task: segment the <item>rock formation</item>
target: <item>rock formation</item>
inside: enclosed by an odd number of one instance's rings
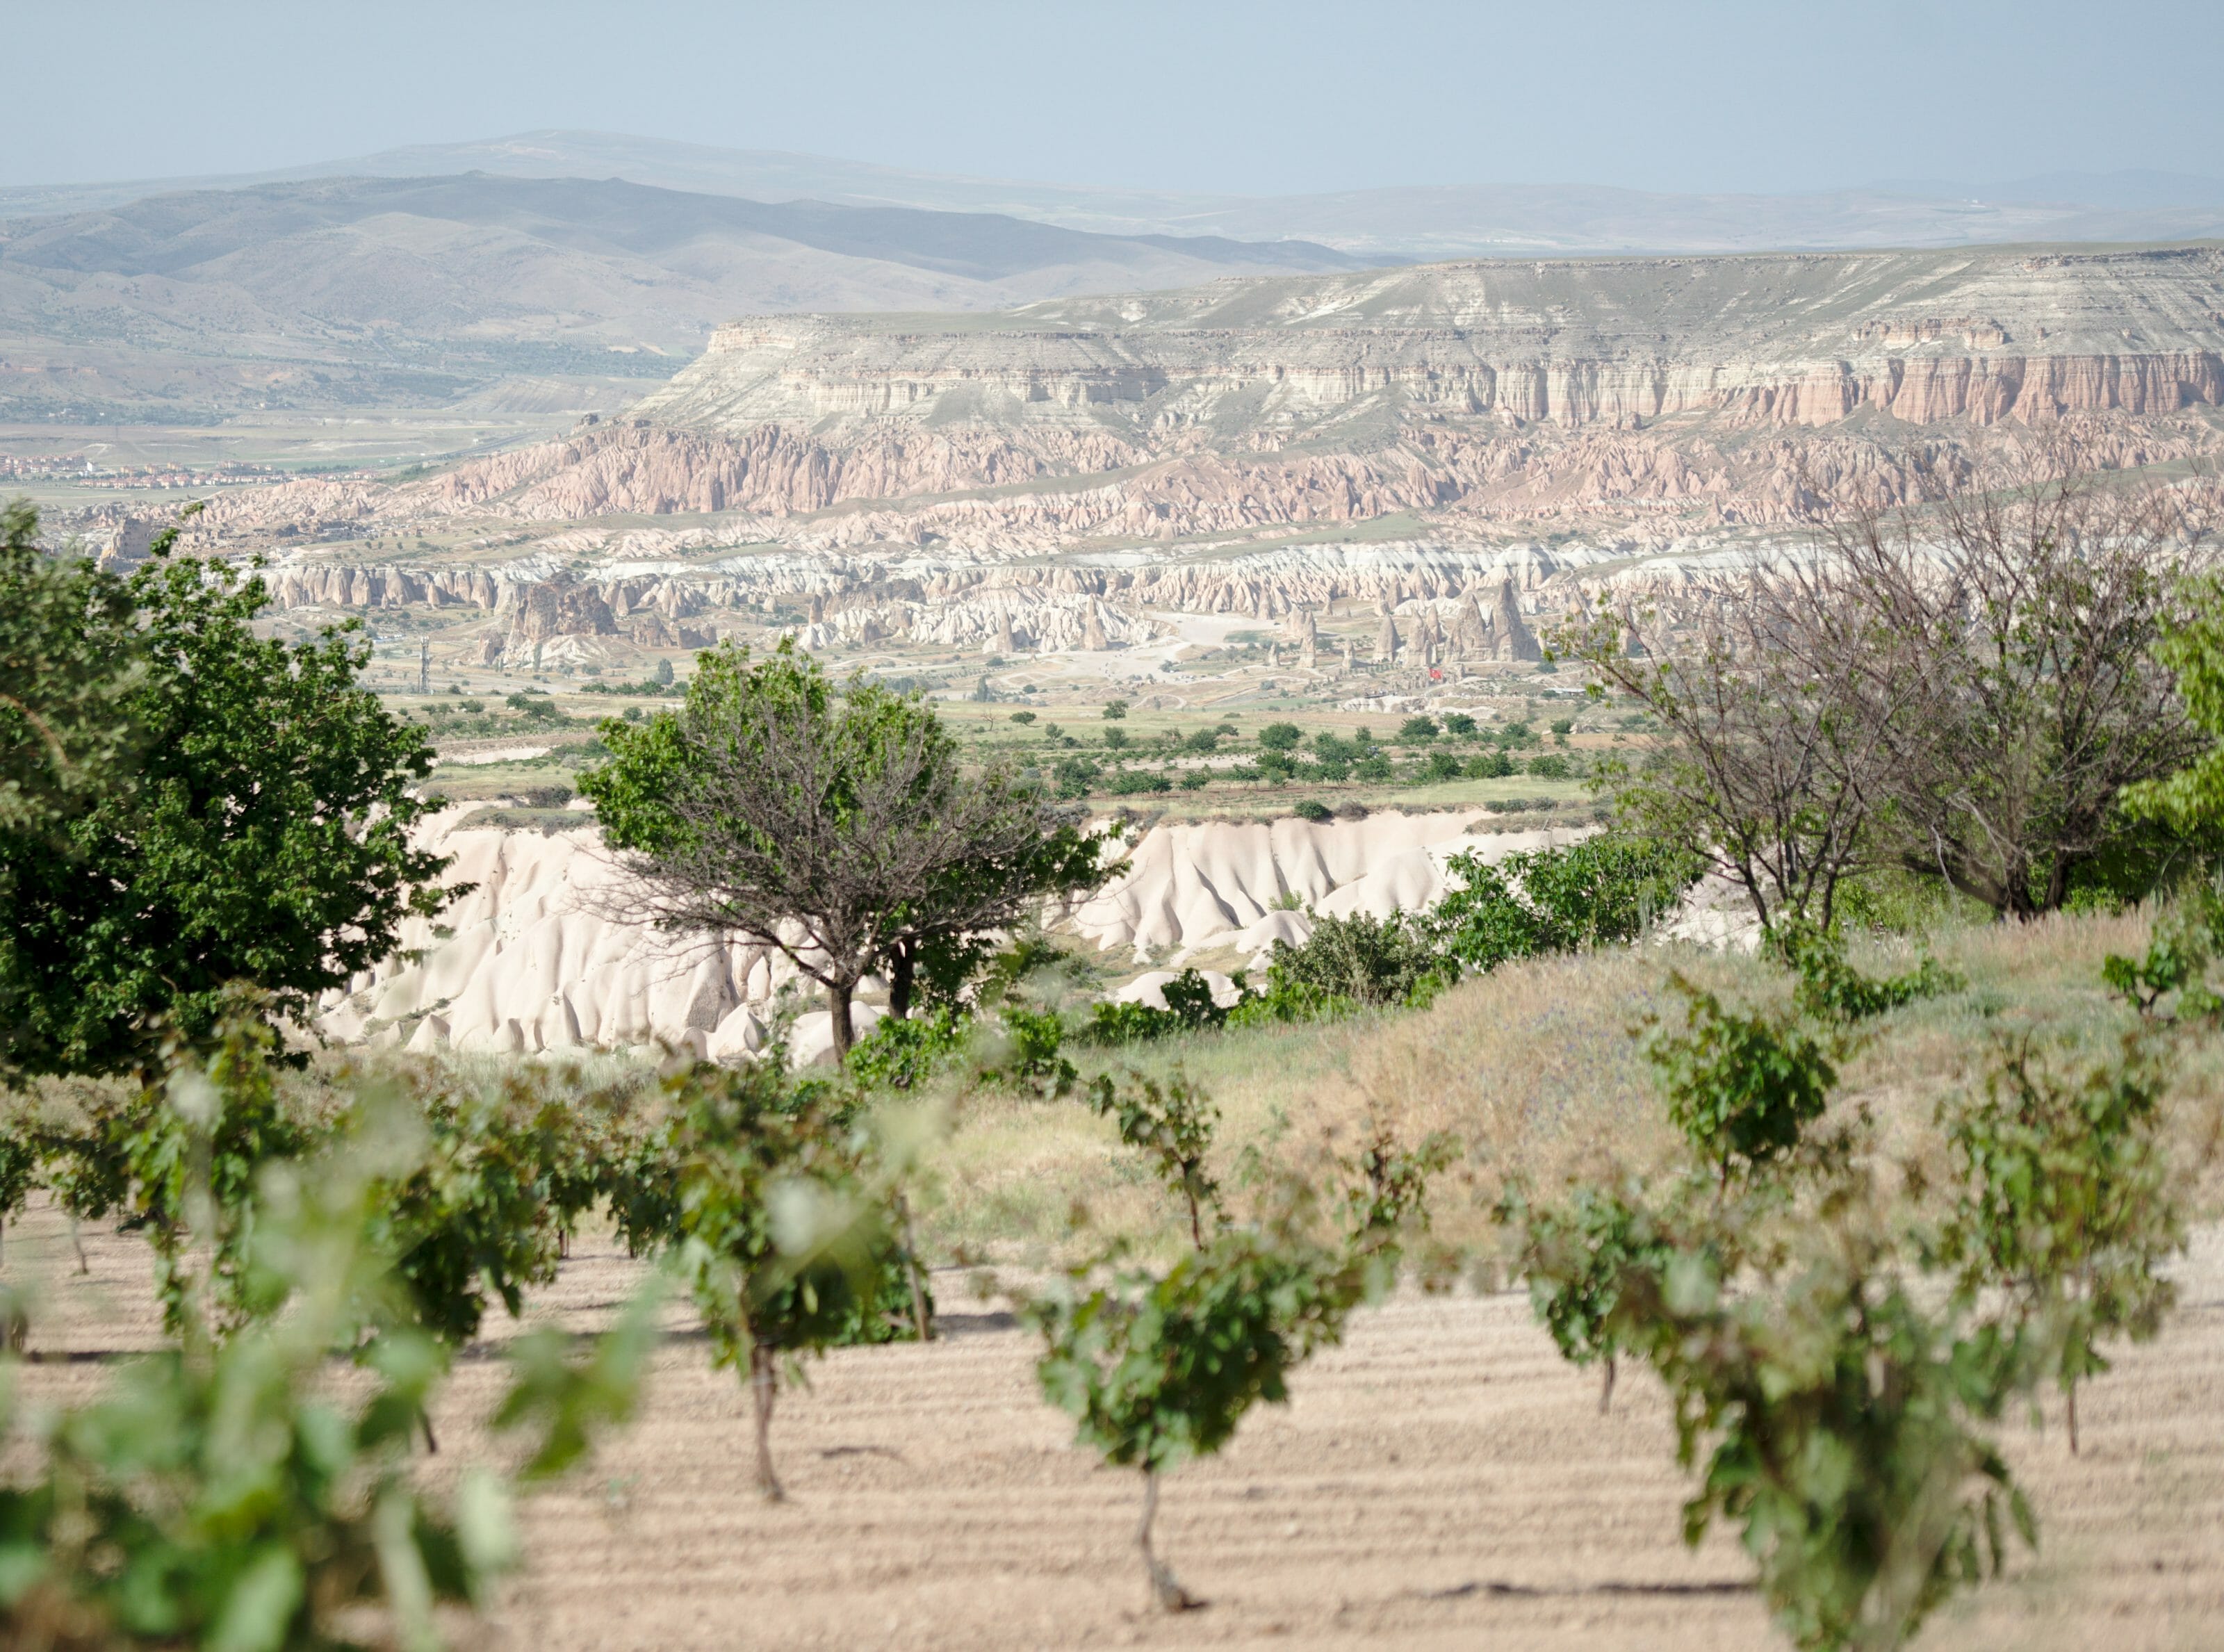
[[[186,548],[274,543],[402,520],[475,517],[553,522],[626,515],[748,515],[749,536],[820,554],[881,546],[1001,558],[1101,538],[1138,543],[1415,513],[1433,522],[1648,521],[1669,512],[1711,526],[1792,521],[1810,484],[1892,496],[1905,488],[1888,447],[1917,428],[1957,445],[2068,420],[2113,465],[2196,458],[2216,444],[2195,409],[2224,404],[2224,248],[2197,246],[1458,263],[1367,274],[1242,279],[1186,291],[1046,301],[990,318],[757,317],[718,330],[707,353],[620,418],[399,486],[327,478],[220,494],[187,529]],[[287,604],[485,600],[485,592],[419,578],[370,597],[288,592]],[[1279,616],[1273,597],[1251,590],[1224,611]]]
[[[1493,620],[1494,657],[1501,661],[1533,661],[1542,659],[1542,648],[1523,619],[1511,580],[1501,584],[1496,601]]]
[[[405,919],[397,952],[325,1001],[320,1025],[330,1036],[400,1045],[521,1053],[584,1047],[671,1046],[729,1060],[760,1046],[772,996],[796,973],[777,952],[678,937],[614,921],[610,897],[622,875],[591,827],[547,835],[464,827],[457,807],[420,824],[418,840],[456,858],[446,879],[475,886],[437,920]],[[1135,957],[1229,946],[1262,954],[1279,939],[1301,942],[1311,928],[1306,912],[1286,904],[1292,894],[1310,910],[1336,915],[1421,908],[1442,895],[1446,858],[1469,849],[1488,860],[1581,835],[1563,830],[1467,836],[1472,810],[1408,815],[1391,811],[1324,826],[1296,820],[1153,826],[1130,847],[1119,873],[1102,892],[1052,921],[1104,950]]]

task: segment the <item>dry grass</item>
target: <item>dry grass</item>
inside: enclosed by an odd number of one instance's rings
[[[1461,1160],[1434,1199],[1437,1233],[1456,1243],[1482,1244],[1489,1235],[1488,1209],[1507,1176],[1519,1173],[1538,1187],[1660,1164],[1675,1146],[1633,1034],[1647,1014],[1681,1015],[1668,978],[1674,970],[1737,1004],[1787,1004],[1789,977],[1763,960],[1672,947],[1533,960],[1458,985],[1425,1011],[1372,1014],[1330,1023],[1197,1035],[1111,1053],[1084,1071],[1126,1066],[1155,1075],[1181,1070],[1209,1089],[1223,1113],[1218,1168],[1230,1176],[1248,1147],[1313,1176],[1378,1119],[1409,1142],[1443,1130],[1460,1144]],[[1951,927],[1933,937],[1934,951],[1967,984],[1872,1022],[1842,1066],[1841,1111],[1869,1111],[1879,1149],[1891,1159],[1936,1161],[1938,1101],[1979,1079],[2000,1040],[2030,1035],[2070,1060],[2103,1057],[2133,1019],[2100,984],[2102,959],[2145,946],[2145,916],[2060,916],[2027,925]],[[1095,1225],[1171,1248],[1178,1242],[1173,1211],[1140,1163],[1078,1100],[1038,1102],[983,1095],[964,1100],[935,1161],[941,1190],[928,1233],[955,1255],[1044,1265],[1070,1254],[1073,1207],[1085,1208]],[[2172,1105],[2182,1161],[2197,1173],[2195,1207],[2210,1213],[2224,1205],[2214,1147],[2224,1124],[2224,1056],[2207,1040],[2188,1048]],[[1876,972],[1908,968],[1916,954],[1901,943],[1859,950],[1854,961]]]

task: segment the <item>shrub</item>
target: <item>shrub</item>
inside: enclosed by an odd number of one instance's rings
[[[924,1080],[932,1072],[963,1048],[967,1034],[966,1018],[953,1006],[940,1005],[925,1013],[904,1017],[887,1016],[853,1046],[844,1070],[856,1083],[867,1089],[910,1089]]]
[[[1036,719],[1037,713],[1030,710],[1022,710],[1011,714],[1009,719],[1013,723],[1023,725],[1033,723]]]
[[[1715,996],[1702,991],[1679,974],[1671,974],[1670,984],[1687,1002],[1686,1026],[1678,1033],[1653,1029],[1644,1052],[1667,1099],[1670,1118],[1726,1189],[1734,1173],[1749,1175],[1789,1155],[1799,1143],[1804,1128],[1822,1115],[1837,1077],[1828,1049],[1795,1024],[1726,1010]]]
[[[1334,818],[1330,809],[1314,799],[1301,800],[1292,806],[1292,813],[1298,818],[1315,824],[1325,824]]]
[[[1108,720],[1117,720],[1125,718],[1130,707],[1125,699],[1116,699],[1109,702],[1103,708],[1102,716]],[[1108,731],[1108,742],[1111,733],[1116,731]]]
[[[1471,715],[1462,712],[1448,712],[1443,717],[1442,722],[1444,733],[1464,739],[1474,737],[1478,731],[1478,724]]]
[[[1229,1014],[1215,1002],[1211,986],[1194,967],[1185,969],[1161,988],[1164,1009],[1134,1002],[1100,1002],[1091,1006],[1090,1021],[1080,1035],[1084,1042],[1107,1047],[1221,1027]]]
[[[1268,751],[1286,753],[1294,750],[1303,737],[1298,725],[1285,721],[1278,721],[1263,725],[1258,735],[1258,743],[1262,749]]]
[[[1401,725],[1398,737],[1399,743],[1408,744],[1425,744],[1435,739],[1440,728],[1434,718],[1424,714],[1410,717]]]
[[[1532,759],[1527,765],[1527,772],[1534,777],[1555,780],[1564,780],[1570,777],[1572,772],[1568,758],[1556,754],[1545,754]]]
[[[1469,850],[1447,862],[1447,875],[1460,881],[1421,923],[1446,957],[1468,971],[1486,972],[1512,959],[1635,940],[1657,913],[1671,907],[1697,875],[1697,862],[1682,850],[1660,840],[1601,833],[1566,847],[1508,854],[1494,867]]]
[[[1958,990],[1962,979],[1926,955],[1914,970],[1883,978],[1866,977],[1847,960],[1842,942],[1835,934],[1788,921],[1768,936],[1770,948],[1799,976],[1794,999],[1803,1012],[1820,1019],[1851,1022],[1868,1019],[1921,999]]]
[[[999,1021],[1009,1041],[1009,1051],[996,1074],[1048,1097],[1062,1096],[1070,1091],[1077,1079],[1077,1069],[1060,1054],[1065,1033],[1062,1020],[1054,1011],[1006,1003],[998,1011]]]
[[[1402,913],[1381,919],[1359,913],[1348,917],[1317,916],[1308,940],[1298,947],[1277,940],[1269,969],[1269,994],[1279,989],[1316,996],[1309,1001],[1318,1003],[1339,998],[1368,1006],[1426,1002],[1444,984],[1443,967],[1432,946]]]
[[[1468,775],[1476,778],[1500,778],[1509,777],[1517,772],[1515,763],[1502,750],[1492,750],[1484,752],[1469,760],[1467,768]]]

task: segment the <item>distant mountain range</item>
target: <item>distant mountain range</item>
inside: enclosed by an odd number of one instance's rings
[[[0,422],[208,424],[244,411],[480,407],[502,415],[613,408],[698,352],[717,323],[754,312],[983,312],[1046,299],[1185,287],[1229,276],[1311,275],[1463,257],[1937,247],[2016,241],[2180,241],[2224,235],[2224,181],[2154,172],[2041,176],[1983,189],[1922,180],[1800,196],[1671,195],[1584,186],[1399,187],[1271,198],[1184,194],[953,177],[807,155],[732,150],[588,132],[547,131],[476,143],[418,147],[252,177],[0,189]]]
[[[345,177],[435,177],[476,172],[511,178],[615,179],[667,189],[777,203],[808,199],[839,206],[994,214],[1114,237],[1211,236],[1244,241],[1307,240],[1374,262],[1528,253],[1681,252],[1933,246],[2011,241],[2153,241],[2224,236],[2224,180],[2157,171],[2049,174],[1987,185],[1921,179],[1793,195],[1671,194],[1577,184],[1393,187],[1276,197],[1189,193],[958,177],[819,156],[723,149],[596,132],[552,130],[470,143],[419,146],[252,176],[0,189],[0,218],[111,207],[159,193]]]
[[[243,409],[445,405],[518,379],[590,381],[660,377],[700,350],[713,326],[736,314],[767,311],[980,310],[1061,294],[1181,286],[1229,275],[1345,270],[1365,266],[1358,256],[1293,239],[1247,244],[1220,237],[1101,234],[1002,215],[795,199],[768,203],[617,180],[496,176],[483,172],[445,176],[352,177],[162,192],[111,205],[0,221],[0,421],[198,422]],[[627,397],[606,385],[584,404],[607,407]]]

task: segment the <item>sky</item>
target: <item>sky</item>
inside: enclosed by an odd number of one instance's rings
[[[447,0],[0,0],[0,31],[10,60],[0,185],[241,173],[549,127],[580,127],[742,149],[787,149],[954,174],[1205,193],[1287,193],[1407,184],[1596,183],[1662,191],[1801,192],[1905,177],[1988,182],[2060,170],[2224,173],[2224,0],[1280,0],[859,3],[855,1]]]

